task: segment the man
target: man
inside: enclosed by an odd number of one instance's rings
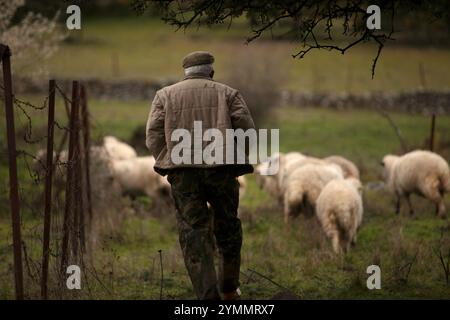
[[[177,220],[179,239],[187,269],[195,292],[198,298],[216,300],[221,298],[219,290],[223,293],[223,299],[239,299],[240,252],[242,243],[242,234],[241,223],[237,215],[239,200],[239,184],[236,177],[240,175],[253,172],[253,168],[248,162],[248,158],[241,164],[217,161],[211,162],[201,158],[202,152],[195,148],[196,140],[196,131],[200,122],[202,131],[210,129],[218,130],[225,137],[227,129],[254,129],[254,123],[244,100],[240,93],[236,90],[213,80],[214,71],[213,67],[214,57],[209,52],[199,51],[187,54],[182,63],[186,77],[181,81],[158,91],[154,98],[146,129],[146,144],[152,155],[156,158],[155,171],[162,175],[168,175],[177,212]],[[177,132],[184,132],[183,138],[195,137],[181,158],[189,160],[180,163],[177,144],[179,136]],[[214,239],[216,243],[220,257],[218,281],[214,265]],[[217,142],[215,150],[224,156],[227,142],[224,138],[222,143]],[[232,141],[234,151],[238,152],[237,142]],[[200,140],[203,150],[207,143]],[[209,204],[212,210],[207,209]]]

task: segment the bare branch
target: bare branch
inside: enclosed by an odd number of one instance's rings
[[[366,26],[368,2],[363,0],[340,1],[336,0],[305,0],[301,1],[283,0],[278,1],[260,0],[188,0],[184,1],[174,0],[134,0],[132,5],[138,14],[150,8],[157,9],[162,16],[162,20],[178,29],[186,29],[191,26],[199,27],[204,25],[208,26],[222,24],[228,21],[228,29],[235,17],[246,16],[250,24],[251,34],[246,39],[247,44],[261,37],[267,33],[272,35],[274,30],[281,25],[290,27],[290,31],[283,34],[294,35],[302,49],[292,56],[296,58],[302,58],[315,49],[324,49],[330,51],[337,51],[343,54],[355,46],[364,43],[376,43],[377,51],[372,61],[371,70],[372,79],[375,74],[375,69],[387,40],[393,40],[394,28],[394,17],[399,8],[410,11],[415,10],[423,10],[432,16],[438,9],[443,10],[443,4],[429,5],[425,2],[392,0],[388,1],[381,1],[377,3],[383,14],[391,14],[391,23],[390,30],[368,30]],[[346,37],[347,46],[340,45],[341,39],[333,38],[337,31]]]

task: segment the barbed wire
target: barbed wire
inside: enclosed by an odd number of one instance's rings
[[[98,273],[94,265],[84,263],[84,258],[86,247],[89,241],[86,234],[93,225],[85,216],[85,200],[78,200],[76,195],[81,195],[84,191],[83,175],[79,175],[83,167],[84,151],[80,150],[75,158],[68,159],[67,154],[62,155],[63,151],[67,153],[67,137],[75,130],[86,131],[82,123],[74,128],[70,128],[70,107],[72,101],[60,86],[55,85],[58,101],[63,101],[66,109],[67,118],[56,120],[54,118],[53,124],[60,132],[56,142],[52,168],[47,168],[46,156],[35,151],[40,144],[48,137],[47,130],[43,133],[40,126],[41,118],[37,119],[49,106],[50,93],[38,102],[30,101],[13,96],[13,105],[19,114],[18,119],[19,125],[24,127],[19,130],[24,130],[23,139],[19,140],[16,156],[19,157],[26,178],[21,180],[19,197],[25,212],[35,217],[41,217],[44,212],[43,208],[44,194],[43,182],[48,171],[52,170],[55,174],[52,183],[54,187],[52,206],[51,242],[49,248],[49,255],[52,259],[51,266],[55,273],[59,273],[63,254],[61,244],[65,232],[69,233],[68,260],[83,264],[83,271],[92,281],[97,282],[112,295],[113,291],[103,282],[102,275]],[[25,272],[29,281],[39,286],[41,262],[33,253],[35,248],[43,245],[41,220],[34,227],[22,220],[21,223],[27,237],[22,240],[22,249],[24,254]],[[64,193],[67,186],[68,176],[70,167],[79,173],[73,173],[75,177],[72,183],[70,192],[75,198],[67,209]],[[63,298],[66,294],[57,286],[53,288],[53,295]],[[66,210],[70,210],[68,225],[68,229],[64,230]],[[0,86],[0,96],[4,95],[4,87]],[[4,193],[7,198],[7,192],[1,188],[0,195]],[[84,145],[80,134],[80,143]],[[46,151],[45,147],[39,150]],[[48,129],[46,122],[44,127]],[[17,135],[22,136],[21,132]]]
[[[63,99],[69,103],[72,104],[72,100],[68,98],[66,94],[62,88],[57,84],[55,82],[55,87],[56,89],[60,94]]]
[[[49,98],[49,95],[47,95],[44,99],[43,105],[42,106],[38,106],[28,101],[25,101],[17,98],[16,95],[13,94],[13,102],[16,104],[24,105],[30,108],[37,110],[44,110],[47,106],[47,102]],[[4,92],[5,90],[4,86],[0,84],[0,90],[1,88]]]
[[[27,112],[26,108],[32,109],[36,111],[41,111],[45,110],[48,106],[49,95],[45,96],[41,106],[39,106],[28,101],[25,101],[16,97],[17,96],[13,95],[13,103],[16,108],[18,108],[26,119],[25,130],[23,137],[24,141],[29,144],[36,144],[40,143],[47,138],[47,134],[40,137],[33,139],[33,123],[32,118],[28,112]],[[59,86],[55,86],[56,90],[65,101],[71,102],[71,101],[64,92]],[[55,119],[53,125],[60,130],[70,131],[70,128],[61,124]],[[0,84],[0,89],[4,91],[5,90],[4,86]]]

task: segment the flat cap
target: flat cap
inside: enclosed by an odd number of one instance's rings
[[[206,51],[196,51],[190,53],[183,58],[182,65],[185,69],[196,65],[211,64],[214,62],[214,56],[210,53]]]

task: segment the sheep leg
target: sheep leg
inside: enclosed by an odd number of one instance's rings
[[[292,210],[291,205],[285,196],[284,203],[284,220],[286,231],[289,235],[291,231],[292,215]]]
[[[445,219],[447,218],[446,214],[446,210],[445,206],[444,199],[445,194],[443,192],[439,192],[440,197],[439,198],[439,202],[436,207],[437,213],[440,218]]]
[[[397,195],[396,202],[396,206],[395,213],[398,215],[400,213],[401,205],[401,200],[399,195]]]
[[[406,194],[406,199],[408,204],[410,216],[414,216],[415,213],[413,208],[412,205],[410,197],[410,194],[408,194],[407,196]]]
[[[443,198],[441,198],[441,199],[438,205],[437,204],[437,209],[438,215],[440,218],[445,219],[447,218],[446,214],[446,210]]]
[[[354,234],[350,236],[352,237],[350,238],[351,240],[350,242],[351,246],[355,246],[357,242],[357,232],[354,232]]]
[[[443,197],[437,188],[428,188],[424,190],[423,195],[434,203],[435,203],[436,207],[436,212],[439,217],[445,219],[446,217],[446,211]]]
[[[283,199],[284,213],[284,221],[286,224],[290,224],[293,218],[301,211],[302,207],[302,201],[298,199],[294,199],[287,194],[288,195],[285,195]]]
[[[344,251],[344,253],[348,253],[350,250],[351,245],[352,241],[351,240],[347,240],[345,244]]]
[[[334,219],[330,220],[330,217],[328,217],[323,221],[321,221],[323,229],[326,235],[331,241],[332,246],[333,250],[338,255],[341,251],[340,240],[340,236],[339,231],[336,225],[336,221]]]
[[[332,242],[332,246],[334,251],[336,254],[340,254],[341,252],[341,248],[340,244],[339,233],[336,231],[337,232],[333,232],[331,238]]]
[[[291,216],[289,203],[286,202],[288,201],[285,201],[284,206],[284,222],[287,226],[288,225],[290,224]]]

